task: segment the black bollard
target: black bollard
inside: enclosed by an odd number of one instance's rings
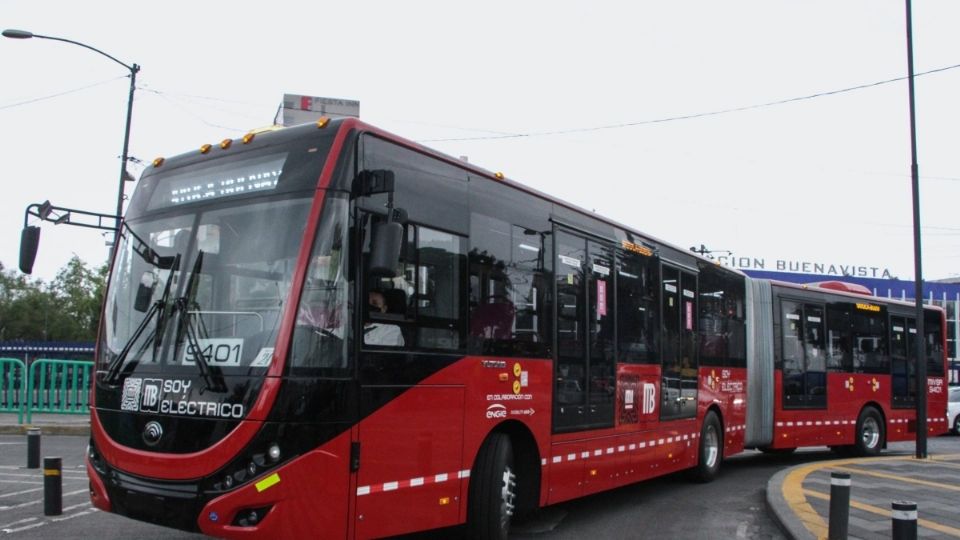
[[[915,502],[903,501],[892,501],[892,540],[917,540],[917,522],[918,516],[917,505]]]
[[[62,513],[62,478],[61,474],[62,466],[62,461],[60,457],[45,457],[43,461],[44,485],[44,515],[48,516],[59,515]]]
[[[849,514],[851,482],[851,478],[849,473],[841,472],[831,472],[831,484],[829,508],[829,519],[828,540],[846,540],[848,536]]]
[[[27,432],[27,468],[32,469],[36,469],[40,467],[41,430],[37,428],[30,428]]]

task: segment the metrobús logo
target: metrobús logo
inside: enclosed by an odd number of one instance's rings
[[[243,419],[245,410],[243,404],[223,402],[194,400],[188,399],[193,380],[171,380],[129,377],[124,382],[121,400],[121,410],[135,412],[148,412],[182,416],[194,416],[220,418]]]
[[[486,412],[486,419],[501,419],[507,417],[507,411],[505,406],[501,404],[492,404],[487,407]]]

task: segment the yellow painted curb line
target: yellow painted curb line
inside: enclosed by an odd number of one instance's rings
[[[885,456],[881,457],[841,459],[814,463],[795,468],[785,477],[782,486],[782,495],[796,516],[807,529],[818,539],[826,538],[828,533],[828,526],[823,517],[818,514],[807,501],[806,495],[820,498],[821,493],[802,489],[802,483],[811,472],[829,468],[836,468],[847,469],[843,466],[888,461],[910,461],[943,465],[943,460],[960,459],[960,454],[948,454],[936,457],[930,457],[925,460],[915,458],[911,456]],[[956,529],[925,520],[919,520],[918,524],[947,534],[960,536],[960,529]],[[890,515],[889,511],[881,510],[875,507],[851,500],[851,506],[867,511],[879,510],[885,515]],[[857,473],[864,473],[864,471],[857,469],[852,470]],[[883,473],[872,473],[878,475]]]

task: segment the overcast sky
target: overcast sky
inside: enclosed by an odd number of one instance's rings
[[[740,256],[877,267],[903,279],[913,278],[913,258],[907,82],[902,81],[777,105],[757,106],[890,80],[907,75],[905,7],[898,1],[799,0],[628,2],[366,2],[285,1],[241,3],[0,0],[0,26],[80,41],[142,68],[137,78],[130,155],[146,161],[187,151],[270,124],[285,92],[360,100],[362,120],[482,166],[683,247],[702,244]],[[48,199],[57,205],[110,213],[115,209],[128,84],[126,69],[82,47],[52,41],[0,39],[0,133],[5,211],[0,216],[0,263],[15,269],[25,206]],[[930,280],[960,275],[960,170],[958,144],[960,69],[948,69],[916,78],[924,277]],[[913,3],[915,68],[918,73],[960,65],[960,1],[928,0]],[[49,281],[73,253],[96,266],[108,253],[100,232],[44,223],[35,275]]]

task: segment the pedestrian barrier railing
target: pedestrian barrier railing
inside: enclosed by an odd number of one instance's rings
[[[89,396],[94,362],[52,359],[36,359],[28,367],[28,381],[25,399],[27,422],[32,422],[32,413],[77,414],[89,414]]]
[[[22,424],[25,408],[25,397],[27,386],[25,365],[21,360],[14,358],[0,358],[0,412],[11,413],[15,411],[18,415],[18,423]]]

